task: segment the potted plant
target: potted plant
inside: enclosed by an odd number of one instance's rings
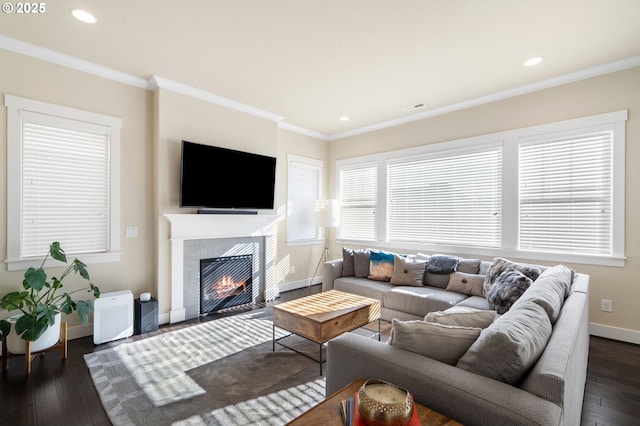
[[[94,310],[92,300],[73,300],[72,294],[82,291],[91,292],[96,299],[100,296],[100,289],[91,283],[87,287],[66,293],[62,290],[64,279],[73,272],[89,282],[90,278],[85,264],[76,258],[67,267],[59,278],[53,277],[49,280],[43,268],[49,256],[60,262],[67,263],[66,255],[58,242],[52,242],[48,252],[39,268],[30,267],[24,274],[23,286],[24,290],[7,293],[0,300],[0,307],[9,311],[19,310],[22,314],[15,319],[0,320],[0,338],[7,338],[11,329],[11,324],[15,323],[15,334],[25,340],[35,342],[45,334],[49,328],[58,324],[58,334],[52,333],[55,339],[54,345],[59,335],[60,313],[69,314],[76,311],[82,325],[88,324],[89,313]]]

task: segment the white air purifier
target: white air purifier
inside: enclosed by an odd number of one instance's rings
[[[134,302],[133,293],[128,290],[123,291],[104,293],[94,301],[94,326],[93,339],[95,345],[132,336],[134,331]]]

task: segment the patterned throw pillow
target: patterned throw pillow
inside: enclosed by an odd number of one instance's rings
[[[529,287],[533,281],[521,272],[515,269],[507,269],[499,275],[487,294],[487,299],[489,306],[499,314],[503,314],[508,311],[511,307]]]
[[[379,281],[383,281],[390,282],[393,273],[394,259],[394,255],[393,253],[376,250],[370,250],[370,262],[368,279]]]

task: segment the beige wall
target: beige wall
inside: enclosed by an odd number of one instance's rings
[[[278,228],[278,253],[280,253],[278,265],[278,274],[282,289],[288,289],[305,285],[313,276],[314,272],[323,253],[324,244],[296,246],[289,246],[286,241],[287,233],[286,221],[287,179],[288,172],[287,163],[287,155],[292,154],[323,161],[326,169],[328,151],[329,147],[327,142],[286,130],[279,129],[278,158],[282,166],[277,185],[278,212],[280,217]],[[322,172],[325,185],[322,194],[329,194],[326,185],[326,172]],[[322,267],[315,276],[322,275]],[[295,266],[295,272],[291,273],[291,266]]]
[[[93,283],[99,286],[103,292],[131,289],[136,295],[143,291],[149,291],[153,288],[154,240],[152,206],[151,117],[149,113],[152,101],[152,93],[39,60],[0,50],[0,93],[13,95],[122,118],[123,124],[121,135],[121,214],[122,260],[117,263],[90,264],[88,268]],[[0,259],[6,259],[7,253],[6,240],[7,206],[6,187],[7,119],[6,108],[2,107],[0,111],[0,163],[3,171],[0,175]],[[0,294],[21,289],[23,271],[8,272],[4,265],[0,270]],[[91,334],[93,328],[79,326],[75,315],[67,318],[70,326],[70,337]],[[138,238],[124,238],[124,229],[128,226],[138,226]],[[50,274],[59,273],[58,268],[51,268]]]
[[[640,127],[640,68],[634,68],[541,91],[369,133],[331,142],[329,161],[329,173],[330,189],[335,187],[335,161],[344,158],[453,140],[535,125],[626,109],[630,112],[627,123],[626,158],[626,264],[624,268],[598,266],[582,264],[568,264],[577,270],[591,275],[590,304],[590,318],[593,333],[640,343],[640,237],[640,193],[637,186],[640,181]],[[613,313],[607,313],[600,310],[600,299],[609,299],[613,301]],[[332,251],[340,250],[340,245],[334,244]]]

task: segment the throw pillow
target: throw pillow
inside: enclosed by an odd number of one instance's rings
[[[496,312],[492,310],[483,310],[467,307],[455,306],[443,311],[439,311],[431,312],[426,315],[425,320],[427,322],[453,326],[471,327],[484,329],[490,325],[496,318]]]
[[[478,274],[481,264],[481,260],[477,259],[460,259],[457,266],[456,271],[471,274]]]
[[[355,273],[354,268],[354,254],[353,250],[345,247],[342,249],[343,255],[343,265],[342,276],[346,277],[350,276],[354,276]]]
[[[457,367],[494,379],[517,386],[537,361],[547,345],[552,332],[552,327],[548,317],[543,308],[533,303],[527,303],[511,310],[504,315],[495,320],[491,326],[483,330],[480,336],[458,361]]]
[[[459,260],[457,257],[442,255],[435,255],[430,257],[427,266],[427,271],[432,273],[443,274],[449,274],[456,271]]]
[[[532,280],[519,271],[514,269],[507,269],[498,276],[495,282],[491,287],[487,295],[487,299],[489,306],[500,314],[507,312],[520,296],[522,296],[532,283]]]
[[[379,281],[383,281],[390,282],[393,273],[394,259],[394,255],[393,253],[376,250],[370,250],[370,262],[368,279]]]
[[[450,276],[446,290],[460,293],[472,296],[483,296],[483,285],[485,276],[483,275],[472,274],[460,272],[453,272]]]
[[[424,260],[413,259],[395,254],[394,259],[393,272],[391,278],[390,283],[396,285],[421,286],[423,285],[424,274],[427,262]]]
[[[369,251],[365,249],[358,250],[354,250],[354,275],[357,277],[364,278],[368,277],[369,273],[370,255]]]
[[[515,263],[503,258],[495,258],[490,265],[486,274],[484,283],[483,284],[483,294],[486,295],[498,276],[507,269],[516,269],[534,281],[538,278],[541,272],[540,268],[533,266]]]
[[[454,366],[458,360],[480,335],[481,328],[449,326],[417,320],[403,321],[392,319],[392,325],[391,334],[388,343],[393,346],[425,356]]]
[[[530,301],[539,305],[546,311],[552,324],[557,321],[565,299],[569,293],[573,277],[573,270],[563,265],[558,265],[544,271],[536,281],[531,286],[527,291],[513,306]]]

